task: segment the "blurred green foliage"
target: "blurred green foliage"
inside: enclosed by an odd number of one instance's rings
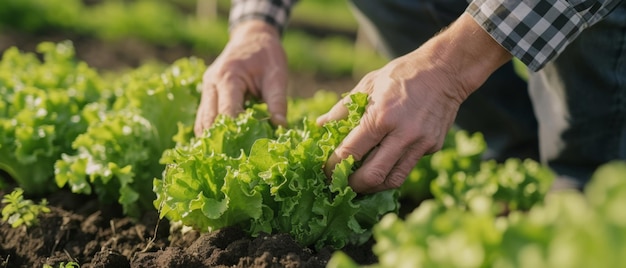
[[[626,200],[626,162],[616,160],[600,166],[582,192],[574,189],[555,191],[545,197],[544,201],[532,204],[527,210],[513,210],[507,215],[496,215],[488,208],[496,201],[486,196],[475,197],[469,204],[471,209],[460,207],[447,207],[436,199],[426,201],[403,219],[394,214],[387,214],[374,228],[375,244],[372,251],[378,256],[379,263],[366,266],[370,268],[397,267],[509,267],[531,268],[556,267],[623,267],[626,259],[626,213],[623,207]],[[342,252],[335,252],[327,267],[361,267]]]
[[[56,33],[92,37],[107,41],[114,41],[126,38],[136,38],[155,45],[164,46],[180,45],[193,48],[197,56],[212,58],[219,54],[228,40],[227,6],[230,1],[218,1],[216,7],[221,10],[215,18],[197,17],[196,12],[196,0],[118,0],[98,1],[88,5],[80,0],[2,0],[0,4],[0,31],[4,28],[33,34]],[[356,24],[345,1],[302,1],[294,9],[293,20],[294,24],[304,24],[328,30],[329,35],[322,37],[316,37],[297,29],[290,29],[285,32],[284,41],[291,70],[301,72],[313,72],[333,77],[354,75],[359,76],[383,65],[385,60],[370,50],[355,49],[353,39],[344,33],[356,31]],[[355,68],[355,59],[358,59],[358,68]],[[331,34],[338,31],[345,34]]]

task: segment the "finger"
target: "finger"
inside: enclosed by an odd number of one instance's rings
[[[246,89],[245,84],[236,79],[229,79],[217,85],[220,87],[215,89],[217,93],[217,98],[218,110],[219,114],[223,114],[227,115],[231,117],[235,117],[244,110],[243,108]]]
[[[196,116],[194,127],[194,132],[196,136],[201,136],[204,130],[209,128],[217,115],[217,96],[213,86],[209,84],[204,84],[200,102]]]
[[[372,88],[373,82],[372,78],[376,72],[375,72],[371,72],[362,79],[359,82],[356,86],[337,103],[332,107],[330,111],[318,117],[316,121],[317,125],[321,126],[327,122],[334,120],[339,120],[347,117],[348,113],[348,110],[345,105],[351,101],[350,95],[356,92],[360,92],[369,93]]]
[[[287,115],[287,105],[286,86],[287,82],[285,76],[278,74],[271,75],[266,79],[264,80],[262,98],[265,103],[267,103],[269,113],[271,117],[270,120],[272,124],[277,125],[287,126],[286,113]]]
[[[405,151],[403,156],[396,163],[384,180],[384,182],[373,187],[368,189],[364,189],[361,193],[373,193],[382,191],[390,189],[394,189],[400,187],[404,182],[413,168],[414,168],[419,160],[426,153],[422,150],[411,148],[409,150]]]
[[[327,122],[334,120],[339,120],[347,117],[348,113],[348,110],[345,105],[346,102],[349,101],[349,96],[347,96],[343,98],[337,103],[326,113],[320,116],[316,119],[316,124],[320,126],[321,126]]]
[[[377,145],[378,145],[383,138],[385,133],[376,130],[376,128],[372,128],[370,121],[365,114],[359,125],[356,126],[344,139],[329,157],[324,167],[324,171],[328,178],[331,178],[332,172],[337,164],[343,159],[345,159],[349,156],[352,155],[356,161],[360,161],[367,153]]]
[[[350,176],[349,183],[355,192],[370,192],[371,189],[384,188],[387,179],[393,169],[404,154],[408,146],[406,143],[398,142],[399,138],[388,135],[380,144],[375,152],[369,154],[363,162],[363,165]]]

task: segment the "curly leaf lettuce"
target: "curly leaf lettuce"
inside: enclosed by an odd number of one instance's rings
[[[89,125],[88,129],[74,140],[73,146],[77,154],[62,154],[62,158],[55,163],[55,181],[60,188],[68,184],[72,192],[86,194],[96,193],[100,200],[109,203],[116,200],[122,205],[126,215],[139,216],[141,211],[149,207],[152,194],[150,183],[140,172],[149,172],[153,170],[159,170],[158,162],[152,161],[153,155],[161,153],[151,146],[150,141],[154,139],[155,131],[152,125],[135,110],[129,108],[125,110],[111,111],[102,114],[101,119]],[[146,196],[141,201],[140,196]]]
[[[164,152],[161,162],[167,165],[164,173],[163,180],[154,179],[154,188],[157,195],[155,206],[161,209],[161,216],[167,215],[172,221],[180,221],[199,230],[209,230],[222,228],[247,219],[259,219],[262,215],[262,198],[261,194],[267,186],[260,184],[258,176],[251,177],[245,172],[240,173],[238,167],[247,161],[246,151],[249,152],[254,142],[259,139],[273,136],[273,131],[270,125],[258,118],[268,116],[260,111],[250,109],[236,119],[223,116],[218,117],[212,128],[202,137]],[[266,226],[262,231],[271,231],[271,226]],[[251,129],[256,131],[244,132]]]
[[[152,202],[155,197],[152,187],[152,179],[163,171],[164,167],[158,162],[165,149],[174,147],[177,131],[194,120],[197,100],[197,86],[200,80],[200,74],[204,67],[201,61],[193,59],[181,59],[162,72],[157,72],[155,67],[147,65],[123,77],[116,83],[112,105],[94,104],[83,110],[83,117],[88,119],[88,128],[71,143],[75,153],[65,153],[60,160],[55,163],[55,180],[59,187],[69,186],[73,193],[90,194],[94,191],[102,202],[109,203],[116,200],[121,205],[126,215],[139,217],[144,210],[154,209]]]
[[[235,119],[220,115],[213,126],[201,136],[164,153],[162,162],[167,165],[161,179],[154,179],[154,190],[157,195],[154,205],[161,210],[161,216],[204,231],[209,231],[228,226],[240,226],[254,236],[261,232],[276,233],[289,233],[301,244],[307,246],[340,248],[349,243],[362,243],[371,236],[370,228],[384,213],[398,210],[397,191],[393,190],[366,196],[358,196],[348,185],[348,178],[356,163],[352,157],[345,159],[337,165],[330,182],[323,172],[323,166],[330,154],[347,134],[358,124],[367,103],[367,94],[355,94],[350,96],[351,102],[346,104],[350,115],[343,120],[329,122],[321,128],[306,117],[299,128],[285,129],[281,127],[275,129],[270,125],[266,105],[253,105]]]
[[[27,194],[40,194],[54,190],[55,186],[52,180],[54,175],[53,165],[62,153],[72,151],[70,142],[87,128],[86,119],[80,116],[80,112],[88,103],[95,102],[106,95],[102,81],[95,71],[91,69],[84,63],[75,61],[73,45],[69,42],[55,44],[46,42],[39,45],[37,49],[43,55],[44,61],[40,61],[33,53],[21,53],[15,48],[8,49],[3,55],[0,65],[0,145],[0,168],[8,173]]]

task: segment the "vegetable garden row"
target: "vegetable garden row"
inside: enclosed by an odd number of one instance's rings
[[[192,131],[202,74],[206,67],[202,59],[183,58],[169,66],[146,65],[117,76],[104,76],[76,58],[72,42],[39,44],[40,55],[22,52],[15,48],[5,51],[0,62],[0,169],[9,175],[0,182],[0,190],[17,187],[3,198],[2,221],[15,227],[36,225],[39,213],[46,213],[46,203],[32,202],[39,196],[65,188],[76,194],[96,195],[102,203],[118,203],[129,217],[138,218],[147,211],[158,211],[163,219],[208,232],[231,226],[239,227],[252,237],[265,233],[287,233],[301,245],[317,250],[330,247],[335,250],[328,267],[355,267],[360,265],[340,251],[347,245],[364,243],[372,238],[376,241],[373,250],[379,261],[374,267],[617,267],[626,262],[626,182],[626,163],[610,163],[598,170],[584,192],[573,190],[549,192],[554,176],[549,169],[531,160],[510,159],[502,164],[481,159],[486,146],[481,134],[451,130],[442,150],[421,159],[400,189],[359,196],[347,184],[348,176],[360,164],[350,157],[338,164],[329,182],[321,169],[329,154],[358,122],[367,104],[367,95],[352,94],[348,118],[318,126],[313,122],[316,116],[328,110],[338,99],[336,93],[321,91],[311,98],[289,100],[288,128],[269,125],[266,107],[250,99],[246,111],[236,118],[219,117],[214,125],[200,137],[193,137]],[[414,208],[400,208],[401,200],[408,200],[419,205]]]
[[[97,198],[101,204],[122,208],[122,213],[139,223],[143,214],[158,213],[164,226],[185,225],[204,233],[217,233],[227,227],[237,227],[250,237],[264,237],[265,233],[290,235],[299,245],[320,253],[332,248],[333,254],[323,265],[334,267],[621,267],[626,258],[626,162],[612,162],[600,168],[583,192],[571,190],[549,192],[554,176],[549,169],[531,160],[510,159],[503,163],[482,160],[486,145],[480,133],[451,130],[441,151],[421,159],[400,189],[369,195],[356,195],[347,184],[347,177],[360,164],[351,158],[339,163],[331,181],[321,172],[324,161],[345,135],[356,125],[367,104],[366,95],[353,95],[348,118],[319,127],[312,121],[338,101],[337,93],[322,90],[310,98],[290,98],[287,129],[270,126],[265,105],[249,100],[246,111],[236,118],[221,117],[202,137],[193,137],[191,129],[195,115],[202,75],[207,66],[200,58],[188,57],[167,65],[146,64],[119,74],[104,74],[77,58],[71,41],[58,43],[41,43],[37,55],[12,48],[4,51],[0,63],[0,183],[2,224],[29,231],[44,225],[45,214],[56,211],[42,197],[61,191]],[[215,57],[227,41],[226,21],[222,14],[212,19],[191,15],[197,0],[150,1],[146,0],[1,0],[0,5],[0,31],[13,30],[35,34],[62,32],[108,41],[135,38],[163,47],[181,45],[192,47],[199,57]],[[380,65],[383,61],[370,51],[355,49],[352,39],[341,36],[314,38],[296,29],[287,31],[283,40],[292,70],[336,77],[363,73]],[[343,1],[303,1],[294,11],[293,25],[327,26],[331,23],[341,31],[354,31],[356,27]],[[40,263],[29,263],[3,243],[0,248],[0,267],[38,267]],[[355,259],[345,252],[348,247],[372,242],[376,263]],[[43,267],[89,267],[91,259],[74,259],[70,262],[50,258]],[[218,0],[221,13],[229,2]]]

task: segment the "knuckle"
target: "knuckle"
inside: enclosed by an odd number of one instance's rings
[[[364,154],[358,153],[358,152],[357,148],[349,145],[344,145],[336,150],[336,152],[335,152],[340,159],[345,159],[351,155],[353,156],[356,161],[360,161],[362,159],[363,155]]]
[[[214,82],[213,79],[205,74],[203,77],[203,80],[201,86],[202,94],[207,94],[214,89],[213,84],[214,86]]]
[[[237,73],[241,72],[237,70],[233,64],[224,64],[219,67],[212,68],[213,66],[208,69],[203,75],[203,79],[205,83],[217,85],[227,83],[232,83],[237,81]]]
[[[406,156],[405,161],[407,161],[406,164],[410,166],[412,168],[419,160],[423,155],[424,152],[420,150],[414,146],[409,146],[409,148],[407,152],[405,154]],[[408,174],[410,170],[406,172]]]
[[[369,72],[364,75],[362,80],[365,81],[373,81],[377,77],[378,71],[376,70],[374,70]]]
[[[403,183],[406,179],[408,172],[394,172],[394,173],[387,177],[386,181],[385,179],[385,184],[388,189],[390,189],[399,188]]]
[[[387,176],[386,172],[383,170],[379,168],[373,168],[369,170],[368,170],[366,174],[366,179],[365,183],[369,186],[371,187],[380,185],[384,183]]]
[[[204,79],[205,83],[210,82],[215,80],[215,78],[220,77],[219,75],[220,69],[214,65],[211,65],[203,74],[203,81]]]
[[[439,142],[438,140],[432,139],[428,139],[426,143],[425,144],[426,152],[429,153],[433,153],[442,149],[443,145],[443,142]]]
[[[233,110],[234,110],[235,106],[235,105],[231,104],[233,103],[223,102],[223,101],[218,103],[218,112],[221,114],[228,113]]]
[[[443,140],[439,142],[438,135],[430,133],[426,133],[418,130],[417,134],[413,136],[416,137],[412,140],[412,144],[409,149],[413,154],[422,154],[426,153],[428,154],[433,153],[440,150],[443,146]]]
[[[383,130],[389,130],[393,128],[395,124],[396,117],[394,116],[390,113],[386,111],[380,111],[377,115],[375,120],[372,125]]]
[[[392,130],[394,125],[393,118],[387,117],[385,111],[376,115],[375,117],[371,116],[363,116],[361,120],[360,125],[369,133],[374,137],[383,137]]]
[[[205,82],[206,84],[206,82],[212,80],[210,79],[214,76],[214,72],[213,69],[210,68],[206,70],[203,74],[203,79]]]

